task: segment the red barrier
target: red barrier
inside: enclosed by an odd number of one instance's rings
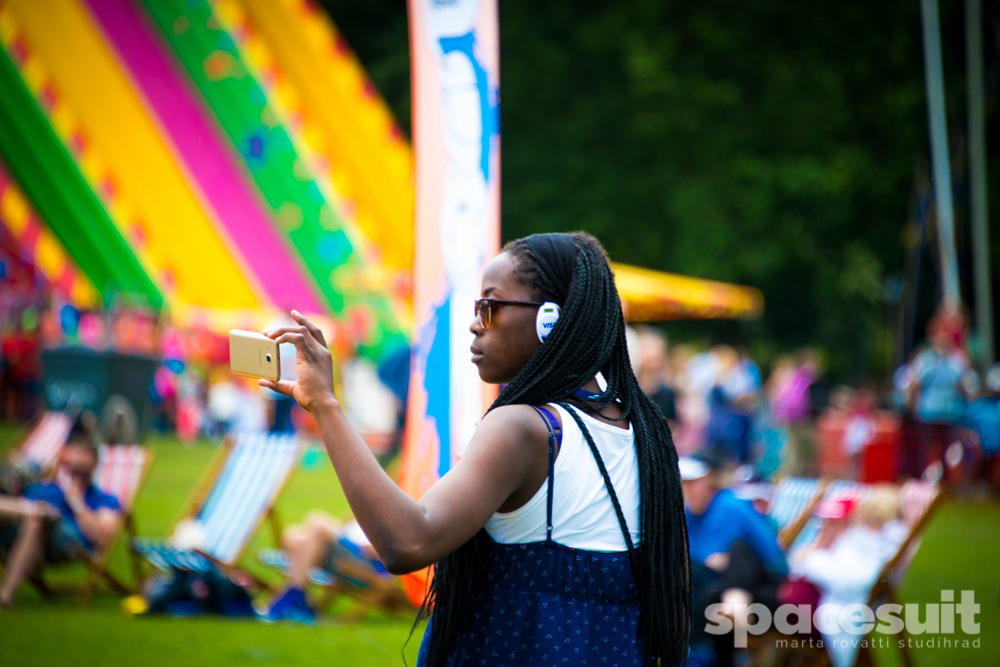
[[[871,417],[874,427],[870,441],[860,452],[857,460],[853,465],[846,451],[845,435],[852,416],[840,410],[825,410],[817,419],[818,466],[820,476],[841,479],[851,479],[856,476],[858,480],[868,483],[896,481],[899,468],[899,455],[902,444],[902,421],[898,414],[886,411],[875,412]]]

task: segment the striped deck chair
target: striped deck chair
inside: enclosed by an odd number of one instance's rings
[[[916,552],[923,534],[943,496],[937,484],[916,480],[909,480],[900,488],[900,498],[902,518],[908,529],[907,535],[894,555],[886,562],[869,594],[866,605],[874,610],[886,603],[899,604],[897,591]],[[821,665],[825,667],[831,665],[827,651],[811,647],[796,650],[782,649],[783,655],[772,657],[770,664]],[[867,485],[851,482],[833,482],[825,497],[834,497],[855,494],[859,501],[864,499],[871,487]],[[807,526],[793,548],[801,548],[812,543],[818,531],[818,520],[814,526]],[[870,647],[862,642],[855,664],[871,666],[874,662]],[[904,667],[912,667],[914,663],[908,648],[908,642],[904,641],[899,646],[900,660]],[[761,651],[756,653],[747,664],[751,666],[762,664],[765,652]],[[905,630],[896,639],[906,640]]]
[[[798,535],[809,518],[816,505],[821,499],[827,483],[822,480],[809,478],[785,477],[776,486],[768,514],[777,522],[780,530],[778,542],[782,549],[786,549],[791,541]]]
[[[251,539],[265,518],[269,518],[276,544],[280,538],[280,527],[274,505],[303,454],[304,442],[296,436],[288,434],[247,433],[228,438],[180,518],[199,522],[205,539],[199,549],[176,548],[159,539],[141,538],[134,541],[136,549],[153,565],[164,570],[179,569],[206,572],[215,567],[225,570],[233,568],[241,559]],[[268,588],[264,582],[257,581],[263,587]]]
[[[57,411],[48,411],[41,416],[14,453],[14,457],[19,463],[32,465],[43,475],[54,470],[60,453],[73,425],[73,418],[65,413]]]
[[[821,497],[825,499],[838,498],[851,498],[859,502],[868,496],[871,486],[857,482],[842,480],[838,480],[828,483]],[[821,520],[810,513],[806,518],[800,532],[790,542],[788,553],[792,555],[813,544],[818,537]]]
[[[134,514],[133,510],[136,498],[153,463],[153,454],[141,445],[102,445],[99,450],[100,457],[94,480],[95,486],[118,499],[124,514],[123,529],[128,537],[129,548],[136,534]],[[85,560],[91,571],[91,579],[81,590],[80,597],[82,602],[87,602],[102,577],[117,592],[127,595],[137,590],[141,575],[141,564],[135,550],[128,548],[132,583],[125,586],[108,571],[107,566],[116,541],[112,540],[99,555]]]
[[[900,495],[902,518],[909,530],[906,537],[894,556],[884,565],[876,582],[869,595],[868,606],[875,609],[886,603],[899,604],[898,591],[908,569],[918,549],[924,533],[944,497],[939,485],[935,483],[911,479],[904,483],[900,490]],[[911,667],[914,663],[908,648],[909,641],[898,643],[902,664],[906,667]],[[870,649],[864,646],[859,653],[859,663],[863,662],[872,663]],[[898,639],[906,640],[905,627]]]
[[[135,500],[145,480],[153,461],[153,454],[140,445],[102,445],[99,449],[99,459],[93,482],[100,490],[115,497],[121,506],[123,514],[122,530],[131,538],[135,535],[133,508]],[[130,548],[131,583],[127,585],[108,570],[108,563],[121,531],[101,549],[93,554],[79,553],[79,560],[88,568],[88,578],[82,586],[71,588],[78,593],[79,602],[86,604],[102,580],[117,593],[127,595],[135,591],[141,578],[138,558]],[[54,591],[40,575],[31,580],[43,593],[50,594]]]

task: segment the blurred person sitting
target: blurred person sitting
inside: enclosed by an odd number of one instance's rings
[[[333,573],[337,572],[337,560],[344,556],[363,559],[377,572],[388,574],[358,523],[352,519],[345,523],[320,510],[315,510],[308,513],[302,523],[290,526],[282,532],[281,546],[289,560],[287,585],[276,597],[261,618],[268,621],[287,620],[309,624],[315,621],[316,612],[306,598],[305,590],[309,580],[310,572],[313,568],[321,568]]]
[[[691,457],[680,457],[679,464],[685,501],[692,579],[692,609],[695,618],[704,619],[707,607],[724,601],[723,596],[727,591],[736,590],[744,592],[746,603],[751,599],[773,609],[778,605],[778,590],[788,570],[785,556],[778,544],[776,528],[746,500],[739,499],[730,489],[723,488],[720,462],[710,453],[704,453]],[[732,635],[713,635],[710,640],[702,631],[704,625],[696,623],[692,664],[732,665],[734,645]]]
[[[0,586],[0,607],[11,607],[19,583],[43,564],[57,564],[71,560],[82,552],[89,554],[105,546],[116,534],[123,517],[118,500],[100,490],[93,484],[93,476],[98,463],[98,453],[91,430],[78,421],[61,454],[55,482],[28,484],[20,498],[0,496],[0,549],[6,560],[6,570]]]
[[[860,504],[849,498],[826,500],[817,506],[816,515],[823,519],[816,542],[791,556],[792,582],[800,587],[796,599],[789,599],[783,592],[781,602],[794,604],[803,604],[804,586],[814,586],[816,605],[837,605],[842,608],[848,605],[864,604],[884,565],[895,555],[906,538],[907,528],[900,518],[899,491],[893,485],[883,484],[875,487]],[[834,667],[845,667],[853,663],[857,653],[857,633],[848,632],[841,626],[841,632],[821,633]]]

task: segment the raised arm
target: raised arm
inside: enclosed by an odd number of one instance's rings
[[[417,502],[405,494],[382,469],[337,402],[333,391],[332,362],[322,331],[295,311],[291,313],[298,325],[264,332],[278,343],[291,342],[296,346],[297,382],[260,380],[261,385],[295,398],[303,407],[311,411],[319,424],[325,446],[354,515],[389,571],[397,574],[413,571],[434,563],[469,540],[508,498],[534,481],[540,452],[547,456],[547,432],[543,423],[528,406],[509,406],[492,411],[480,422],[462,460]]]

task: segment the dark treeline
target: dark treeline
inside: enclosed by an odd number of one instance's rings
[[[790,0],[744,0],[712,3],[641,0],[620,3],[551,1],[500,3],[503,240],[539,231],[586,230],[598,236],[616,260],[662,270],[756,286],[764,292],[768,310],[761,321],[745,323],[668,323],[671,337],[746,342],[752,354],[765,363],[776,352],[811,342],[824,350],[835,376],[885,376],[897,353],[901,324],[895,303],[904,274],[915,178],[929,179],[929,148],[919,5],[917,0],[807,4]],[[408,31],[403,2],[384,0],[356,3],[323,1],[407,131],[410,122]],[[954,147],[959,145],[965,129],[964,19],[960,2],[944,1],[941,12],[947,106]],[[996,121],[998,7],[984,1],[990,183],[1000,183]],[[956,219],[964,295],[972,302],[965,178],[956,172]],[[918,316],[902,323],[920,330],[939,294],[934,243],[923,255]],[[1000,243],[995,225],[992,241],[996,258]]]

